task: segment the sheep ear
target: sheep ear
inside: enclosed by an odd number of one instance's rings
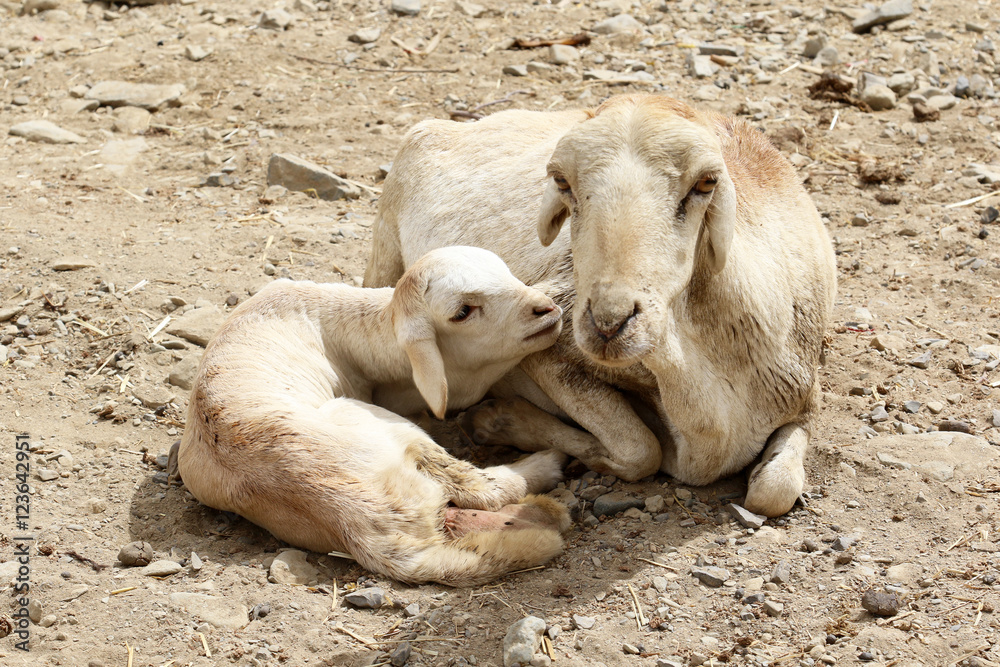
[[[710,267],[713,273],[718,274],[724,269],[727,261],[736,222],[737,200],[734,186],[728,174],[724,172],[718,179],[718,183],[706,214],[705,223],[708,229],[708,255]]]
[[[447,408],[448,390],[443,361],[435,339],[419,339],[404,344],[404,349],[410,361],[415,385],[435,416],[439,419],[444,419]]]
[[[554,182],[550,179],[543,196],[540,214],[538,221],[538,234],[543,246],[549,246],[558,235],[562,225],[568,216],[569,212]]]
[[[436,333],[425,297],[428,286],[427,271],[418,266],[406,272],[395,287],[391,307],[392,321],[398,342],[410,361],[414,383],[436,417],[443,419],[446,411],[448,392],[443,360],[437,346]]]

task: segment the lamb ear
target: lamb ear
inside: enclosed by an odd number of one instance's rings
[[[723,270],[726,264],[735,228],[737,209],[737,198],[735,188],[727,172],[724,172],[718,177],[718,181],[706,214],[704,223],[707,227],[708,253],[709,265],[713,273],[718,274]]]
[[[537,228],[539,237],[543,246],[549,246],[557,237],[564,222],[568,216],[569,212],[554,182],[550,179],[544,192]]]
[[[410,361],[414,383],[436,417],[443,420],[447,407],[448,390],[443,361],[437,345],[435,328],[431,319],[425,296],[428,286],[427,272],[419,267],[413,267],[400,280],[395,289],[392,300],[392,320],[398,343]]]

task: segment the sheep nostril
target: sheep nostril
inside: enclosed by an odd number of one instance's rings
[[[615,322],[609,323],[605,322],[598,323],[597,319],[594,315],[592,309],[588,307],[588,312],[594,331],[602,341],[608,342],[620,334],[627,324],[631,320],[638,314],[639,310],[637,303],[629,314]]]
[[[533,314],[540,317],[552,312],[557,308],[554,304],[549,304],[542,306],[535,306],[533,310]]]

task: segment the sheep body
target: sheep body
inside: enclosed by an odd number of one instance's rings
[[[480,406],[467,424],[478,441],[512,443],[529,450],[552,444],[598,471],[634,480],[661,469],[685,483],[704,484],[739,470],[764,453],[751,475],[746,506],[772,516],[788,511],[804,485],[803,463],[816,396],[816,370],[835,291],[835,266],[829,239],[817,212],[790,165],[759,132],[738,119],[698,111],[667,97],[639,95],[611,98],[596,110],[569,112],[500,112],[470,125],[426,120],[407,134],[384,188],[365,285],[393,284],[401,269],[430,248],[457,242],[485,247],[503,257],[517,277],[546,289],[573,320],[555,347],[527,358],[494,392],[503,398]],[[555,417],[569,417],[590,434],[568,427]],[[571,219],[571,229],[559,234],[564,219]]]
[[[512,465],[481,469],[451,457],[417,426],[383,406],[410,412],[428,405],[437,414],[478,401],[487,388],[527,354],[551,344],[559,333],[560,313],[549,298],[517,281],[494,255],[475,248],[437,250],[411,268],[398,289],[368,290],[344,285],[275,281],[235,310],[207,346],[191,395],[186,429],[176,454],[177,469],[190,492],[206,505],[240,514],[291,544],[319,552],[346,551],[367,569],[407,582],[435,581],[456,586],[485,582],[505,572],[542,563],[559,553],[568,519],[565,508],[548,498],[524,495],[548,490],[560,479],[561,453],[539,453]],[[495,520],[498,512],[517,530]]]

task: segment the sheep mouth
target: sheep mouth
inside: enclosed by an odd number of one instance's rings
[[[611,367],[625,367],[638,363],[652,350],[652,346],[646,338],[638,332],[628,331],[623,335],[607,340],[595,332],[587,330],[575,329],[575,336],[578,348],[595,362],[601,365]]]
[[[547,324],[543,324],[542,328],[524,338],[524,342],[532,342],[558,334],[561,328],[561,317],[553,317],[551,322]]]

